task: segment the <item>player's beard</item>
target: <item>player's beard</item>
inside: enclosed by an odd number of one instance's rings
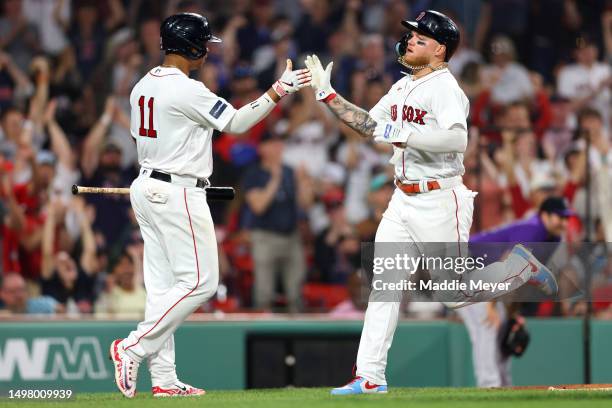
[[[428,58],[424,56],[415,56],[410,53],[406,52],[403,57],[403,61],[408,65],[414,67],[425,66],[430,63],[429,58]]]

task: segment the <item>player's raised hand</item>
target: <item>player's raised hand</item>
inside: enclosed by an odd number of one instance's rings
[[[395,126],[391,123],[387,122],[378,123],[373,133],[375,142],[384,143],[388,143],[396,145],[398,147],[404,147],[404,145],[407,141],[410,134],[410,132],[404,129]]]
[[[317,101],[318,100],[325,100],[332,95],[337,94],[331,85],[331,73],[333,66],[333,62],[330,62],[324,69],[317,55],[312,54],[306,57],[305,64],[312,74],[312,87],[314,88]]]
[[[281,98],[286,95],[297,92],[302,88],[311,85],[312,76],[308,68],[305,69],[293,70],[292,61],[287,58],[287,66],[280,79],[275,82],[272,87]]]

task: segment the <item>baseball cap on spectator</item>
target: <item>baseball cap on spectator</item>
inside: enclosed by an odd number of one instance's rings
[[[47,150],[42,150],[37,153],[36,158],[36,163],[39,165],[45,165],[54,166],[56,160],[55,155],[51,152]]]
[[[112,152],[117,153],[122,153],[122,149],[121,148],[116,142],[112,141],[109,141],[104,144],[102,149],[102,153]]]
[[[548,191],[556,189],[557,185],[556,181],[551,176],[544,174],[536,174],[531,181],[530,186],[531,191],[544,190],[548,190]]]
[[[263,133],[260,139],[260,144],[267,142],[276,141],[284,141],[285,139],[284,135],[280,133],[276,132],[266,132],[264,133]]]
[[[344,204],[344,192],[341,188],[333,188],[326,191],[321,198],[321,200],[325,206],[326,210],[331,210],[339,207]]]
[[[393,182],[391,178],[385,173],[384,172],[376,175],[372,178],[370,183],[369,190],[371,192],[375,192],[379,190],[383,187],[389,185],[389,186],[393,186]]]
[[[232,76],[234,80],[238,80],[248,78],[253,78],[254,76],[254,72],[252,68],[250,66],[246,65],[238,65],[233,71]]]
[[[556,214],[562,217],[571,217],[575,213],[569,208],[565,199],[561,197],[554,196],[550,197],[543,201],[539,208],[539,212],[542,213],[542,212]]]
[[[253,145],[249,143],[238,142],[233,144],[230,148],[230,159],[233,164],[240,167],[248,165],[256,161],[257,157],[257,150]]]

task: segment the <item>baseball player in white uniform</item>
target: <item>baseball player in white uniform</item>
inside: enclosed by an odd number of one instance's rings
[[[375,141],[393,144],[394,153],[390,161],[394,165],[396,189],[376,233],[375,242],[416,243],[447,242],[467,243],[472,222],[473,202],[476,193],[466,188],[462,182],[463,168],[463,154],[467,145],[468,136],[466,120],[469,112],[469,101],[446,66],[459,42],[459,32],[453,20],[438,12],[429,10],[420,14],[415,21],[401,21],[409,31],[396,45],[399,62],[411,72],[394,84],[387,94],[368,112],[350,103],[334,91],[330,83],[332,62],[324,69],[316,55],[306,57],[306,65],[312,74],[312,84],[317,99],[325,103],[338,118],[365,137],[374,137]],[[357,358],[355,378],[345,386],[333,389],[331,394],[387,393],[385,373],[388,351],[397,325],[400,301],[374,301],[371,296],[366,314]],[[492,282],[509,282],[509,291],[534,278],[543,290],[556,293],[556,283],[553,275],[521,245],[503,262],[497,262],[483,269],[477,270],[471,279],[482,279]],[[476,301],[487,300],[503,293],[484,292],[478,295],[457,293],[458,302],[452,303],[452,307],[459,307]]]
[[[116,386],[127,398],[135,395],[139,364],[147,358],[152,380],[152,392],[155,397],[201,395],[205,392],[178,380],[175,367],[173,333],[188,316],[216,292],[218,281],[217,247],[213,222],[207,205],[205,188],[212,171],[211,137],[214,129],[242,134],[266,116],[283,96],[310,84],[310,75],[307,69],[293,71],[291,61],[287,60],[287,68],[279,80],[258,99],[238,110],[206,88],[203,83],[189,78],[189,72],[201,66],[208,50],[207,43],[222,41],[212,35],[206,18],[198,14],[182,13],[166,18],[161,27],[161,42],[166,54],[163,64],[151,70],[136,84],[131,93],[131,134],[136,141],[140,167],[140,176],[130,186],[130,198],[144,241],[144,282],[148,293],[144,320],[126,338],[112,341],[110,355],[115,367]]]

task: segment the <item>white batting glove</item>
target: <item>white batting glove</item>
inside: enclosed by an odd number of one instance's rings
[[[382,143],[388,143],[396,145],[398,147],[404,147],[410,135],[409,131],[398,127],[389,122],[383,122],[377,124],[373,133],[375,142]]]
[[[323,67],[318,57],[314,54],[306,57],[305,64],[312,74],[312,86],[315,91],[316,100],[327,102],[332,99],[337,94],[330,84],[331,78],[331,73],[334,62],[330,62],[324,70]]]
[[[286,68],[280,79],[279,79],[271,86],[274,90],[281,98],[288,94],[294,93],[298,91],[302,88],[310,85],[312,78],[310,71],[307,69],[292,70],[292,61],[288,58]]]

